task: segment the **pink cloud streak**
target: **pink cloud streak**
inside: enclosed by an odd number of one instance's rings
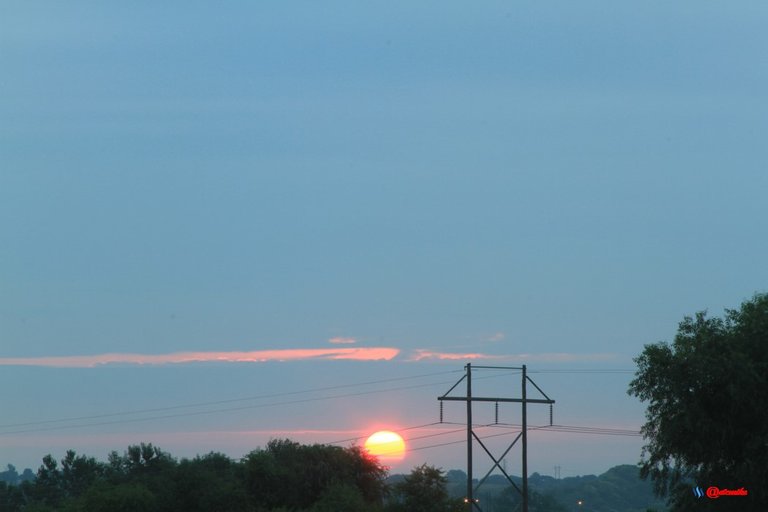
[[[442,360],[490,360],[514,362],[589,362],[608,361],[616,358],[616,354],[604,353],[579,354],[571,353],[529,353],[500,355],[480,353],[457,353],[433,351],[421,349],[417,349],[410,357],[408,361]]]
[[[409,359],[409,361],[436,360],[464,360],[487,359],[497,359],[505,357],[480,353],[454,353],[433,351],[418,349]]]
[[[364,361],[391,360],[399,354],[399,349],[388,347],[355,347],[353,348],[290,349],[232,352],[182,352],[158,355],[114,353],[80,356],[63,356],[20,358],[0,358],[0,366],[29,366],[85,368],[109,364],[122,364],[155,365],[203,362],[255,362],[309,360],[353,360]]]

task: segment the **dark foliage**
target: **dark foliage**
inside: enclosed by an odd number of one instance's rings
[[[344,492],[349,494],[353,488],[359,495],[360,500],[370,506],[377,506],[382,503],[386,489],[385,483],[386,471],[376,459],[357,447],[347,448],[323,445],[306,446],[287,440],[272,440],[265,449],[252,452],[243,460],[246,486],[259,510],[268,510],[282,506],[292,510],[306,510],[322,499],[329,500],[328,493],[333,488],[337,494]]]
[[[122,456],[113,451],[105,463],[69,450],[59,462],[50,455],[45,456],[34,481],[14,479],[15,486],[0,480],[0,512],[177,512],[251,512],[274,511],[309,512],[362,512],[380,510],[386,490],[384,479],[387,473],[378,461],[356,447],[348,448],[320,445],[305,446],[286,440],[270,442],[266,449],[254,451],[241,461],[234,461],[225,455],[213,453],[179,461],[151,444],[130,445]]]
[[[638,370],[628,392],[648,403],[647,420],[642,430],[647,442],[643,450],[642,474],[654,481],[658,493],[668,496],[674,511],[731,510],[768,510],[768,295],[757,295],[738,310],[727,310],[724,318],[709,318],[704,311],[682,320],[672,345],[661,343],[647,345],[636,361]],[[746,488],[749,497],[732,497],[713,500],[695,498],[692,491],[693,485],[734,489]]]
[[[411,473],[393,486],[393,495],[387,511],[396,512],[457,512],[465,509],[461,500],[449,496],[446,486],[447,480],[442,471],[434,467],[424,464],[413,469]]]
[[[134,512],[198,511],[232,512],[465,512],[463,498],[466,488],[466,474],[458,469],[447,473],[428,465],[418,466],[408,475],[393,475],[384,481],[385,472],[378,462],[356,448],[348,449],[318,445],[306,446],[286,440],[277,440],[237,461],[217,452],[179,461],[150,444],[131,446],[122,456],[114,451],[104,463],[68,451],[60,463],[48,455],[38,472],[41,478],[10,485],[0,481],[0,512]],[[528,478],[531,490],[530,512],[557,512],[574,509],[577,500],[584,500],[583,512],[596,509],[606,512],[645,512],[652,509],[663,510],[660,503],[653,500],[649,483],[640,480],[637,466],[616,466],[600,476],[571,477],[560,480],[534,473]],[[513,510],[520,505],[520,497],[500,475],[492,475],[478,492],[484,512]]]

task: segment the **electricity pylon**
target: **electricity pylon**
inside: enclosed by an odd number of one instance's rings
[[[552,405],[556,402],[549,398],[527,375],[526,366],[518,367],[473,366],[469,362],[465,367],[466,373],[443,395],[438,397],[438,401],[466,401],[467,431],[467,495],[465,499],[468,512],[476,510],[483,512],[474,496],[475,492],[497,467],[509,482],[522,495],[522,512],[528,512],[527,440],[527,404],[550,404],[550,425],[552,421]],[[494,456],[474,431],[472,421],[472,402],[496,402],[496,423],[498,423],[498,402],[509,402],[520,403],[522,408],[522,426],[521,431],[498,459]],[[499,397],[481,397],[472,395],[472,368],[479,369],[502,370],[521,370],[522,375],[521,388],[521,398]],[[517,486],[506,471],[501,462],[518,440],[522,442],[522,490]],[[472,470],[473,466],[473,439],[479,444],[495,464],[478,483],[477,487],[473,486]],[[466,396],[448,396],[460,383],[466,379]],[[544,398],[540,399],[527,398],[527,383],[532,384]],[[442,406],[440,420],[442,421]]]

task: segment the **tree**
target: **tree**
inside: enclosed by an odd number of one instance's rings
[[[347,484],[335,484],[325,490],[310,509],[310,512],[368,512],[372,510],[371,505],[367,504],[363,498],[362,494],[358,488]]]
[[[331,488],[348,486],[356,488],[367,507],[374,508],[382,502],[386,489],[385,481],[386,470],[376,459],[357,447],[347,448],[324,445],[303,445],[286,439],[270,441],[265,449],[252,451],[243,461],[245,485],[258,510],[270,510],[280,506],[295,510],[307,510],[325,495],[327,500],[335,499],[343,491],[336,489],[329,495]]]
[[[182,459],[174,473],[174,505],[176,509],[188,512],[207,512],[216,511],[243,512],[250,509],[248,496],[243,485],[238,464],[234,462],[226,455],[212,452],[204,456],[197,456],[193,459]]]
[[[137,511],[148,512],[156,512],[158,508],[156,496],[141,484],[134,483],[130,484],[97,484],[88,489],[71,509],[77,512],[133,512]]]
[[[150,443],[141,443],[137,445],[129,445],[122,458],[110,455],[109,467],[104,471],[113,479],[113,483],[129,483],[138,484],[150,492],[156,498],[156,506],[161,510],[170,510],[174,509],[175,484],[174,475],[178,463],[171,455]],[[133,498],[136,493],[130,490],[127,494]]]
[[[16,512],[21,510],[24,503],[24,497],[22,492],[16,485],[10,485],[4,481],[0,480],[0,510],[6,512]]]
[[[103,475],[104,471],[103,465],[94,458],[83,455],[77,456],[75,451],[69,449],[61,461],[60,485],[67,497],[72,497],[79,496],[90,486]]]
[[[742,304],[740,310],[727,310],[723,318],[711,318],[703,311],[680,322],[673,344],[661,343],[648,345],[636,360],[638,370],[627,391],[648,404],[642,432],[646,441],[641,459],[641,477],[653,479],[657,494],[666,495],[674,511],[705,510],[768,510],[768,357],[768,294],[759,294]],[[696,498],[691,490],[695,486],[748,490],[748,497],[730,497],[714,500]]]
[[[61,472],[58,468],[58,462],[49,454],[43,457],[43,462],[37,472],[37,477],[34,483],[34,497],[43,505],[48,505],[54,507],[58,506],[64,497],[64,492],[61,485]]]
[[[0,472],[0,480],[9,484],[13,485],[17,484],[19,480],[19,476],[14,465],[11,464],[7,464],[7,470]]]
[[[129,473],[145,475],[167,470],[175,465],[176,461],[167,453],[150,443],[142,443],[139,445],[130,445],[127,449],[123,458],[123,465]],[[114,461],[110,464],[116,464]]]
[[[421,466],[415,467],[405,479],[394,486],[394,499],[390,509],[395,511],[412,512],[435,512],[458,511],[463,509],[459,500],[450,498],[446,488],[446,478],[441,470],[423,463]]]

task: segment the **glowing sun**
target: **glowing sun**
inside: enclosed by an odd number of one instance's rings
[[[381,460],[399,461],[403,459],[405,455],[406,447],[404,440],[399,434],[391,431],[378,431],[370,436],[365,442],[365,449],[372,455],[376,456]]]

